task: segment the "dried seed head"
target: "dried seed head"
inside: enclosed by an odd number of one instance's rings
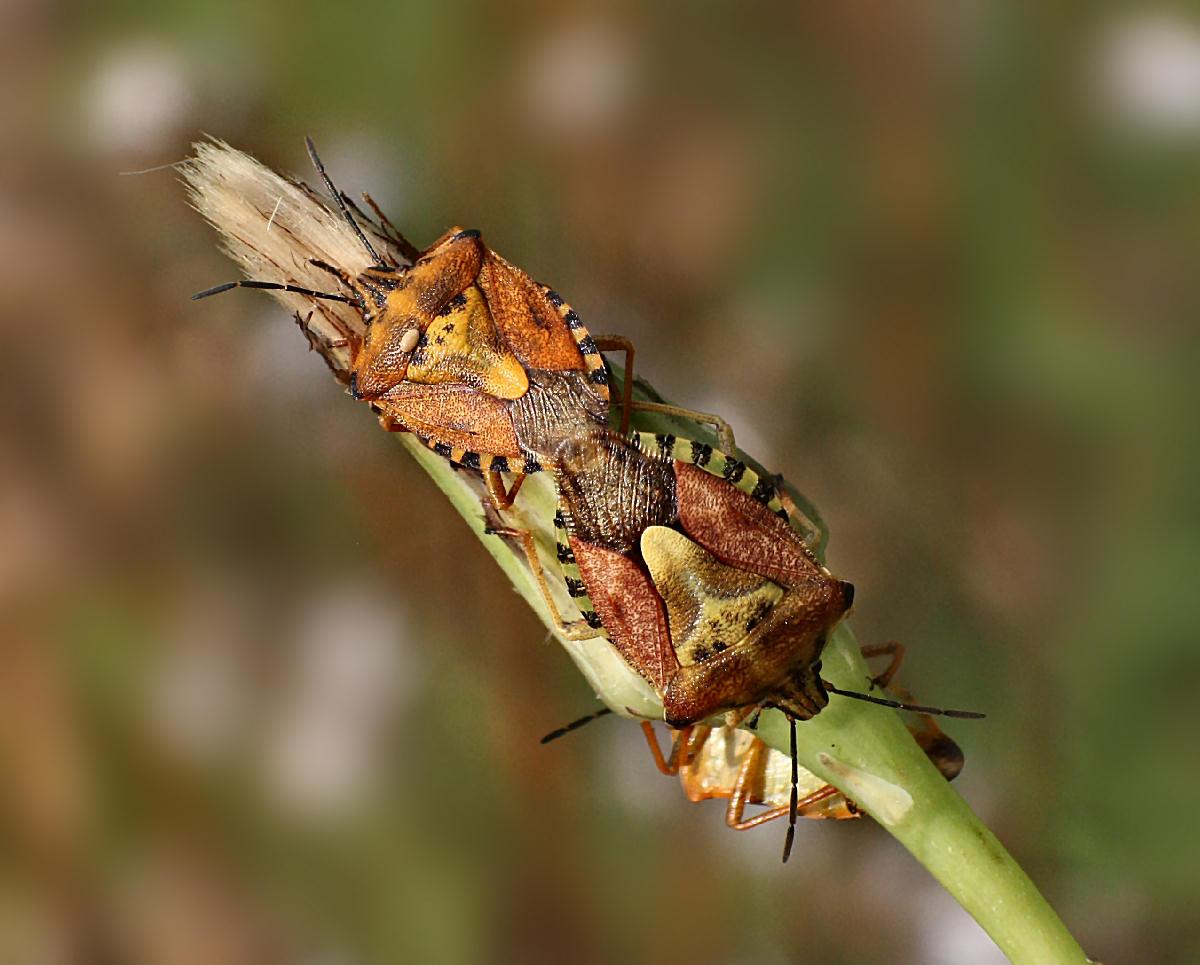
[[[178,168],[192,206],[220,232],[225,252],[240,264],[249,279],[319,291],[330,291],[330,269],[353,279],[372,264],[370,255],[340,212],[334,211],[307,185],[283,177],[242,152],[217,139],[195,143],[193,156]],[[291,311],[314,312],[308,323],[331,367],[344,378],[351,361],[345,335],[362,335],[363,319],[357,307],[312,299],[296,292],[274,291],[273,296]],[[363,219],[362,229],[385,258],[398,265],[406,263],[402,252],[381,230]]]

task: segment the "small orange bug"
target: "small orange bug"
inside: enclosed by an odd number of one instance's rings
[[[731,727],[709,728],[699,724],[685,742],[690,746],[699,745],[686,762],[679,765],[678,774],[685,793],[692,802],[715,798],[728,799],[726,823],[736,830],[745,830],[790,814],[792,764],[788,756],[768,746],[748,731]],[[798,772],[797,817],[846,819],[860,816],[863,812],[839,791],[802,767]],[[963,752],[927,715],[912,723],[909,728],[917,742],[947,779],[952,780],[962,770]],[[768,809],[750,817],[744,816],[747,805],[763,805]]]
[[[727,798],[726,824],[739,831],[788,815],[791,809],[792,783],[792,762],[788,756],[770,747],[751,733],[728,725],[718,728],[699,725],[674,732],[671,755],[664,760],[649,722],[641,723],[658,769],[664,774],[678,774],[686,795],[693,802],[714,798]],[[864,813],[842,793],[803,768],[797,768],[797,794],[796,813],[798,817],[847,819]],[[906,722],[911,735],[948,781],[960,774],[964,759],[960,747],[944,733],[928,713],[918,713]],[[891,682],[902,659],[905,649],[896,642],[861,648],[863,658],[891,655],[889,666],[872,680],[872,689],[883,688],[903,706],[911,706],[911,695]],[[765,805],[767,810],[746,819],[746,805]]]
[[[658,770],[667,775],[678,775],[687,798],[694,802],[715,798],[727,799],[726,824],[736,830],[746,830],[781,817],[819,819],[849,819],[865,813],[843,793],[797,763],[796,758],[772,749],[754,734],[730,721],[718,728],[700,723],[673,730],[670,754],[663,756],[651,722],[643,720],[640,724]],[[980,716],[913,705],[909,693],[890,683],[903,658],[904,648],[895,642],[861,648],[863,658],[888,655],[892,658],[887,668],[871,680],[872,688],[883,688],[896,699],[879,702],[917,712],[906,725],[913,738],[947,780],[953,780],[961,771],[964,759],[961,749],[933,720],[931,714]],[[547,734],[541,742],[548,742],[612,712],[607,707]],[[767,809],[747,818],[746,807],[763,805]],[[790,851],[793,829],[790,825],[783,860]]]

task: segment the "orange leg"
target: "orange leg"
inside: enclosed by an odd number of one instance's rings
[[[755,739],[743,760],[726,813],[726,824],[735,830],[747,830],[775,819],[790,815],[791,804],[772,808],[750,818],[744,818],[746,805],[753,802],[756,788],[761,799],[764,779],[764,768],[768,749],[763,741]],[[839,793],[838,789],[830,785],[826,785],[797,800],[796,814],[803,814],[805,809]]]
[[[889,655],[891,659],[887,667],[880,673],[874,676],[871,681],[871,689],[880,688],[886,688],[900,667],[905,651],[904,646],[896,641],[889,641],[884,643],[865,646],[861,648],[860,652],[864,659],[870,659],[878,656]]]
[[[484,478],[490,500],[497,511],[502,511],[511,507],[521,486],[526,478],[526,474],[516,474],[512,485],[506,490],[501,473],[489,470],[484,472]]]
[[[789,805],[777,807],[747,819],[743,817],[746,799],[731,798],[726,815],[726,824],[735,830],[747,830],[778,818],[788,816],[791,810]],[[802,815],[805,809],[839,793],[838,789],[830,785],[827,785],[797,800],[797,814]]]
[[[668,762],[676,775],[681,767],[691,765],[711,733],[712,728],[702,725],[692,727],[679,730],[673,735],[672,752]]]
[[[633,401],[632,397],[633,381],[633,369],[635,350],[632,342],[623,336],[617,335],[601,335],[592,337],[600,351],[622,351],[625,356],[621,404],[622,412],[619,430],[622,435],[628,435]]]
[[[702,725],[690,726],[674,730],[672,734],[672,746],[669,756],[664,758],[651,721],[642,721],[641,726],[657,768],[664,775],[677,776],[681,767],[689,764],[707,739],[712,729]]]
[[[623,386],[621,403],[622,409],[620,432],[624,435],[628,434],[631,415],[633,411],[653,412],[711,425],[716,428],[720,449],[731,454],[736,448],[732,429],[726,421],[718,416],[668,404],[632,399],[632,390],[634,382],[633,369],[635,351],[632,343],[622,335],[596,335],[593,339],[601,351],[622,351],[625,356]]]
[[[604,631],[591,626],[582,619],[570,622],[564,621],[546,582],[545,573],[536,549],[532,534],[529,530],[503,526],[491,527],[487,530],[490,534],[513,539],[519,542],[524,553],[552,622],[558,632],[567,638],[573,640],[591,639],[603,635]]]
[[[678,770],[672,770],[665,758],[664,758],[652,725],[649,721],[642,721],[641,725],[643,732],[651,751],[653,758],[658,769],[664,775],[673,776]]]
[[[762,786],[764,765],[766,756],[766,744],[757,738],[750,745],[741,765],[726,812],[726,822],[728,826],[737,830],[744,830],[768,819],[761,814],[755,819],[744,820],[745,808],[751,797],[754,788]]]

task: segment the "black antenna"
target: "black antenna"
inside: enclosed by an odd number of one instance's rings
[[[227,291],[239,287],[268,290],[276,290],[299,294],[314,298],[341,302],[358,307],[358,302],[339,294],[319,292],[297,286],[270,282],[250,280],[241,280],[226,283],[193,295],[191,299],[196,300]]]
[[[377,217],[381,226],[391,233],[393,242],[398,246],[410,262],[414,263],[421,257],[422,251],[409,241],[387,217],[369,194],[363,192],[362,197]]]
[[[593,713],[580,718],[568,724],[553,731],[541,738],[540,743],[545,744],[581,727],[586,724],[596,719],[612,713],[611,709],[606,707]]]
[[[798,806],[798,751],[797,742],[796,719],[789,715],[791,764],[791,785],[789,819],[789,825],[786,835],[782,858],[782,862],[786,863],[788,861],[794,840]]]
[[[828,692],[861,700],[884,706],[930,715],[936,715],[966,719],[980,719],[985,718],[987,714],[960,710],[949,710],[880,698],[857,692],[843,690],[838,688],[826,681],[821,681]]]
[[[358,224],[350,213],[340,193],[331,180],[318,156],[311,138],[306,137],[305,142],[311,159],[322,178],[330,195],[338,206],[346,220],[353,229],[364,246],[373,258],[375,266],[385,266],[378,254],[372,246]]]

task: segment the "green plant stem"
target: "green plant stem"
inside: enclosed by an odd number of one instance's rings
[[[835,786],[880,823],[948,890],[1016,965],[1084,965],[1090,960],[1024,871],[919,748],[895,711],[833,694],[830,705],[812,719],[797,725],[799,763]],[[453,470],[446,462],[407,435],[399,437],[437,483],[528,602],[551,630],[555,630],[524,557],[507,540],[488,534],[482,505],[483,488],[471,475]],[[617,714],[662,717],[662,710],[645,681],[628,669],[605,640],[573,641],[557,637],[600,696]],[[552,482],[546,473],[527,478],[514,511],[535,535],[547,572],[552,573],[553,534],[548,525],[557,504]],[[843,689],[866,690],[871,677],[849,626],[841,624],[826,649],[823,664],[824,676]],[[789,729],[782,713],[764,712],[755,733],[775,749],[789,753]],[[564,593],[558,607],[569,619],[573,614]]]
[[[895,711],[834,695],[829,706],[814,718],[797,725],[797,747],[800,764],[843,791],[893,835],[949,892],[977,920],[1012,962],[1022,965],[1089,962],[1082,949],[1024,871],[919,748]],[[840,688],[865,690],[871,676],[848,625],[839,626],[825,652],[823,674]],[[782,713],[763,714],[756,733],[775,749],[789,751],[788,727]]]

